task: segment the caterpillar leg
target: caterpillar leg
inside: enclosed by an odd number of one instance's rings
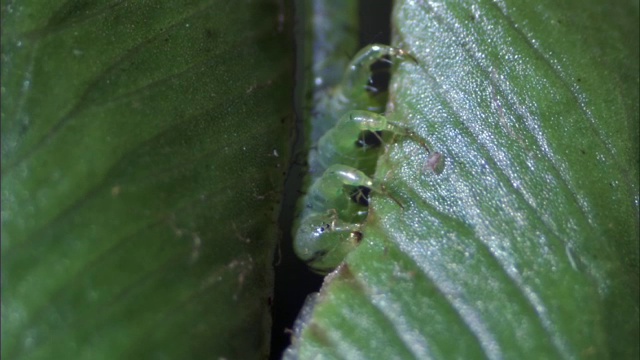
[[[332,211],[341,219],[350,222],[355,222],[362,221],[366,215],[367,206],[354,199],[354,191],[361,187],[376,191],[382,191],[378,184],[363,172],[352,167],[340,164],[331,166],[312,184],[306,197],[305,212],[321,212]]]
[[[415,58],[402,49],[392,47],[387,45],[373,44],[366,47],[359,51],[349,63],[340,84],[331,91],[318,93],[314,101],[318,105],[316,109],[323,109],[312,114],[312,119],[315,129],[312,135],[313,141],[317,139],[336,123],[337,119],[349,110],[361,109],[379,112],[383,112],[387,99],[386,92],[370,92],[370,81],[373,74],[371,68],[373,64],[388,57],[392,62],[396,62],[408,60],[416,62]]]
[[[303,218],[297,231],[294,244],[294,250],[297,256],[301,259],[314,271],[320,273],[327,273],[331,271],[335,268],[343,261],[345,256],[357,246],[363,236],[360,230],[361,223],[348,223],[339,219],[333,211],[327,211],[322,213],[313,213]]]
[[[379,148],[383,142],[383,138],[389,138],[388,134],[406,135],[410,134],[405,128],[392,124],[382,115],[367,111],[357,110],[348,112],[342,116],[336,125],[322,136],[318,143],[318,160],[323,167],[332,164],[345,164],[360,169],[369,174],[373,172],[379,154]]]
[[[378,61],[386,57],[390,57],[391,61],[402,61],[409,60],[417,63],[417,60],[407,52],[401,49],[392,47],[387,45],[377,44],[372,44],[361,49],[354,57],[349,64],[340,85],[343,96],[354,101],[365,97],[367,88],[371,75],[370,67]]]
[[[357,200],[357,196],[367,196],[360,193],[361,187],[375,191],[383,191],[374,181],[361,171],[345,165],[332,165],[324,173],[310,188],[306,198],[305,208],[299,225],[296,230],[294,247],[295,253],[317,272],[329,271],[336,267],[344,258],[347,253],[357,246],[362,236],[360,228],[366,217],[368,207]],[[354,190],[358,195],[354,196]]]

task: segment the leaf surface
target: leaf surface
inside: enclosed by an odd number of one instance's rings
[[[418,63],[402,62],[391,84],[390,118],[415,132],[432,151],[443,153],[445,168],[439,176],[427,167],[429,152],[411,137],[398,138],[379,160],[376,177],[384,182],[387,194],[377,194],[372,201],[362,243],[347,259],[345,265],[327,278],[311,315],[293,343],[300,358],[320,357],[357,359],[388,358],[630,358],[638,358],[638,240],[639,236],[638,153],[638,2],[571,1],[526,3],[515,1],[402,1],[395,2],[394,44],[415,56]]]
[[[233,2],[214,0],[158,2],[98,1],[2,1],[2,357],[16,359],[63,358],[259,358],[268,354],[273,253],[277,235],[275,220],[283,174],[287,167],[290,130],[291,44],[287,30],[289,15],[276,1]]]

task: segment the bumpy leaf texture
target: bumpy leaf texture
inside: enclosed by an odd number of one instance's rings
[[[638,240],[639,236],[638,153],[638,2],[574,1],[432,1],[400,0],[394,5],[394,44],[416,56],[417,63],[401,63],[391,85],[390,118],[416,132],[432,152],[444,154],[444,171],[438,175],[428,167],[429,151],[413,138],[397,138],[380,160],[376,176],[385,183],[387,193],[373,196],[363,242],[327,280],[317,299],[314,310],[293,340],[299,358],[312,358],[319,353],[330,358],[368,359],[413,358],[488,358],[495,359],[550,358],[638,358]]]

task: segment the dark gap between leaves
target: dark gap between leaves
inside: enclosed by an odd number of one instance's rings
[[[293,252],[291,230],[296,210],[296,205],[300,192],[300,188],[304,174],[303,159],[297,159],[294,152],[294,163],[289,171],[285,186],[285,191],[279,223],[282,234],[279,249],[276,253],[275,266],[275,282],[274,297],[272,301],[272,312],[273,320],[271,338],[271,348],[270,359],[276,360],[281,358],[283,351],[290,345],[290,330],[307,296],[311,293],[319,290],[322,282],[323,277],[311,272],[303,262],[298,259]],[[390,26],[392,4],[392,0],[361,0],[359,12],[360,30],[360,48],[372,43],[390,44]],[[383,71],[377,72],[375,66],[373,80],[374,86],[385,89],[388,83],[388,78]],[[301,69],[296,69],[296,76],[299,80],[303,75]],[[295,111],[300,114],[298,106]],[[298,118],[298,122],[303,121]]]

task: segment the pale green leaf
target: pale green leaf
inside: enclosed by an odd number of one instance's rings
[[[397,358],[490,358],[494,359],[555,358],[634,359],[638,357],[638,240],[639,236],[638,153],[638,3],[602,1],[407,1],[396,2],[394,17],[395,45],[412,53],[419,63],[402,63],[391,86],[390,117],[416,132],[432,150],[444,154],[444,172],[438,176],[426,166],[428,152],[411,138],[397,138],[379,162],[376,176],[385,182],[388,195],[377,194],[370,207],[363,243],[346,259],[346,264],[326,281],[313,312],[295,343],[300,358],[386,359]]]

